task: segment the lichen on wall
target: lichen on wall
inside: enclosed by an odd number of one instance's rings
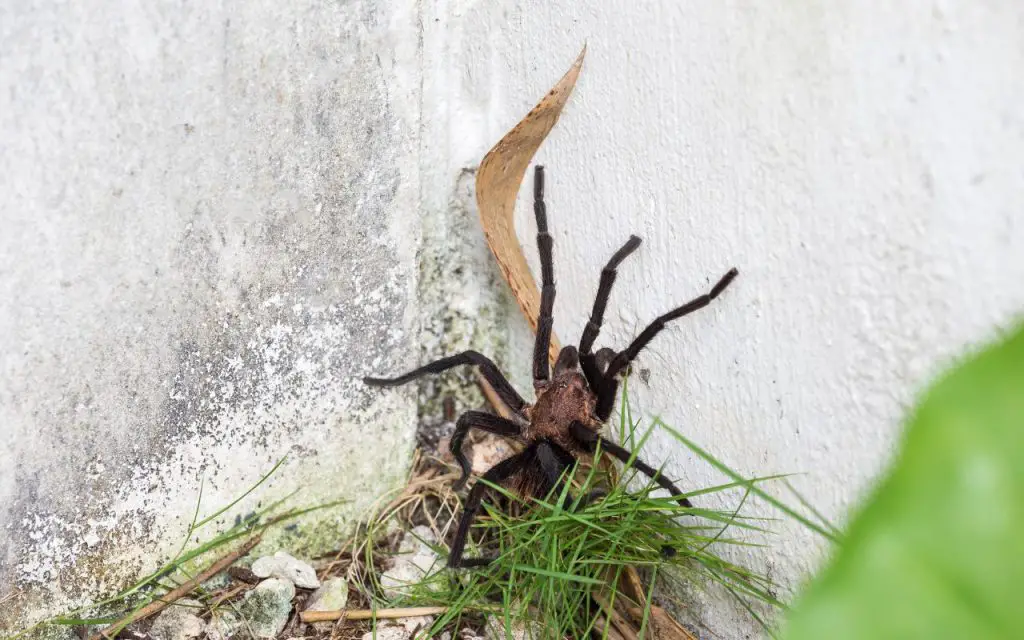
[[[520,320],[512,315],[508,289],[501,277],[483,237],[473,191],[475,172],[465,168],[456,176],[447,208],[435,211],[424,211],[422,244],[420,251],[420,286],[418,296],[421,313],[419,356],[421,363],[472,349],[491,357],[501,366],[506,363],[510,319]],[[420,421],[430,424],[438,422],[444,416],[443,401],[449,397],[459,410],[483,406],[484,402],[472,367],[459,367],[444,375],[425,377],[419,385]]]
[[[82,7],[48,4],[19,7],[3,23],[22,30],[0,42],[7,72],[2,81],[20,98],[0,111],[5,147],[0,163],[11,184],[0,196],[8,226],[0,239],[0,285],[5,299],[19,302],[0,313],[0,421],[0,630],[13,629],[113,592],[167,560],[181,545],[202,490],[201,516],[228,504],[285,456],[287,460],[267,483],[210,527],[224,529],[237,517],[295,492],[295,507],[345,498],[343,506],[308,516],[287,534],[289,547],[306,552],[330,547],[381,493],[402,481],[411,450],[417,409],[409,398],[365,388],[361,376],[393,365],[415,343],[418,158],[416,102],[408,102],[408,81],[419,74],[413,9],[398,2],[360,2],[332,5],[261,2],[237,6],[163,5],[105,16]],[[47,47],[30,46],[48,33],[58,34]]]

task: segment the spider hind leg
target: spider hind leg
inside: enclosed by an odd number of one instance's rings
[[[493,361],[478,352],[472,350],[468,350],[461,353],[439,359],[396,377],[392,378],[364,377],[363,382],[369,386],[386,387],[392,387],[399,386],[428,374],[438,374],[458,366],[469,365],[475,365],[479,367],[479,371],[511,410],[520,414],[527,405],[525,401],[500,371]]]
[[[486,472],[476,483],[471,490],[464,506],[462,516],[452,543],[448,561],[448,568],[463,568],[487,565],[493,558],[467,558],[463,557],[470,527],[480,507],[484,494],[489,487],[488,483],[499,484],[524,468],[534,458],[536,445],[532,445],[522,452],[511,457],[499,463]]]
[[[628,463],[632,458],[632,467],[640,471],[655,481],[658,485],[667,490],[683,507],[692,508],[692,503],[674,483],[665,477],[658,471],[624,448],[595,433],[579,422],[573,422],[569,429],[572,435],[592,451],[596,450],[599,444],[602,451],[614,456],[624,463]]]
[[[462,449],[463,442],[470,429],[474,428],[494,434],[507,437],[514,437],[520,435],[520,429],[514,422],[495,415],[478,411],[466,411],[458,420],[450,441],[450,451],[460,466],[462,474],[452,488],[457,491],[461,489],[469,478],[471,470],[471,464]]]

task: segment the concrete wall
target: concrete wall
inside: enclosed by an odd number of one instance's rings
[[[468,10],[451,29],[462,33],[465,94],[487,94],[488,112],[481,125],[492,140],[526,112],[587,41],[588,53],[582,76],[564,115],[537,158],[548,168],[548,216],[553,229],[556,279],[555,329],[564,341],[577,341],[586,321],[602,264],[633,231],[646,241],[621,269],[599,345],[622,347],[654,317],[702,292],[733,264],[741,277],[712,308],[672,326],[639,358],[633,407],[647,417],[659,415],[745,474],[800,472],[793,484],[838,522],[890,457],[903,413],[930,378],[966,347],[990,337],[1024,309],[1024,79],[1024,5],[1012,3],[704,3],[616,0],[598,3],[524,0]],[[782,526],[769,549],[738,556],[785,583],[793,583],[820,558],[820,542],[794,526]],[[689,487],[708,485],[721,477],[657,434],[646,452]],[[695,595],[688,604],[720,637],[737,638],[755,630],[733,603]],[[533,222],[523,189],[517,221],[524,244],[532,243]]]
[[[174,2],[104,14],[95,7],[44,3],[0,13],[2,188],[0,374],[0,592],[28,579],[16,605],[57,604],[106,589],[178,543],[204,474],[210,506],[245,487],[286,451],[293,457],[270,493],[309,485],[308,500],[344,493],[362,505],[401,472],[417,413],[413,394],[367,394],[352,377],[470,345],[497,352],[523,391],[528,391],[529,334],[495,278],[476,226],[469,184],[478,159],[562,74],[585,40],[590,48],[579,87],[539,159],[547,165],[558,287],[556,331],[575,342],[586,319],[602,263],[634,231],[646,242],[622,269],[600,343],[620,347],[651,318],[697,294],[732,264],[742,276],[714,307],[667,330],[639,360],[633,405],[645,416],[660,415],[745,473],[804,472],[794,484],[837,521],[889,458],[901,414],[924,383],[965,346],[990,336],[1022,309],[1024,167],[1024,9],[1012,3],[831,5],[650,2],[366,2],[340,4],[235,3],[200,9]],[[742,558],[785,583],[795,582],[821,555],[816,539],[784,525],[772,546]],[[645,452],[690,487],[719,479],[660,435]],[[693,594],[689,603],[720,637],[742,637],[751,626],[727,601]],[[533,227],[529,206],[517,218],[531,262]]]
[[[51,614],[118,586],[179,548],[204,479],[203,512],[225,505],[287,454],[290,459],[265,488],[228,518],[303,487],[295,506],[344,496],[353,501],[295,543],[315,546],[317,533],[337,537],[352,517],[404,476],[415,425],[414,395],[370,392],[358,380],[371,369],[403,367],[415,359],[419,168],[419,56],[414,5],[385,1],[340,3],[301,2],[155,3],[10,3],[0,11],[0,212],[0,355],[0,626]]]

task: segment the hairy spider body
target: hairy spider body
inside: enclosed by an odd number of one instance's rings
[[[577,422],[592,430],[596,435],[600,429],[600,423],[595,417],[596,398],[590,391],[585,377],[579,371],[565,371],[556,373],[552,380],[538,390],[536,402],[524,412],[529,421],[523,430],[523,439],[528,442],[547,440],[574,454],[587,452],[585,445],[571,435],[567,425]]]
[[[471,466],[461,447],[470,428],[474,428],[523,442],[525,449],[495,465],[482,476],[488,483],[507,483],[523,496],[546,495],[559,487],[564,470],[571,468],[579,456],[592,455],[597,448],[625,462],[633,459],[633,467],[650,477],[686,507],[692,506],[676,485],[630,452],[600,435],[601,428],[610,416],[618,390],[619,378],[641,350],[670,322],[705,307],[726,289],[739,272],[733,267],[706,293],[656,319],[620,353],[608,348],[591,351],[598,336],[618,265],[642,243],[634,235],[615,253],[603,269],[591,316],[581,337],[579,348],[567,345],[560,352],[551,372],[548,359],[555,292],[552,257],[552,239],[547,229],[543,167],[535,167],[534,202],[542,276],[541,304],[533,355],[533,373],[536,401],[531,405],[521,397],[490,359],[472,350],[442,358],[395,378],[364,378],[366,385],[395,387],[427,374],[436,374],[460,365],[475,365],[512,413],[512,420],[479,411],[467,411],[458,419],[449,448],[463,471],[456,488],[460,488],[470,476]],[[463,558],[463,554],[469,530],[488,485],[478,481],[469,492],[447,562],[451,568],[477,566],[490,562],[490,558]],[[593,497],[583,496],[580,505]],[[576,502],[569,496],[567,506]]]

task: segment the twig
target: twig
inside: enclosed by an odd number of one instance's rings
[[[244,543],[236,550],[222,557],[198,575],[156,600],[113,623],[97,634],[89,640],[98,640],[111,639],[107,634],[108,629],[122,629],[133,622],[144,619],[157,613],[170,604],[187,595],[203,582],[208,580],[224,570],[250,551],[261,541],[261,535],[256,535]]]
[[[246,584],[240,584],[228,590],[220,595],[212,601],[210,608],[214,608],[233,598],[241,592],[252,587],[252,585]]]
[[[510,409],[500,397],[490,383],[489,383],[478,370],[476,373],[476,380],[485,397],[495,410],[502,418],[509,419],[513,416]]]
[[[611,606],[609,602],[599,595],[592,593],[592,597],[602,609],[607,617],[622,636],[628,640],[637,640],[637,636],[629,622]]]
[[[421,607],[377,609],[315,611],[303,611],[300,615],[300,619],[306,623],[332,621],[343,618],[347,620],[387,619],[413,617],[442,614],[447,612],[450,608],[446,606],[425,606]]]

